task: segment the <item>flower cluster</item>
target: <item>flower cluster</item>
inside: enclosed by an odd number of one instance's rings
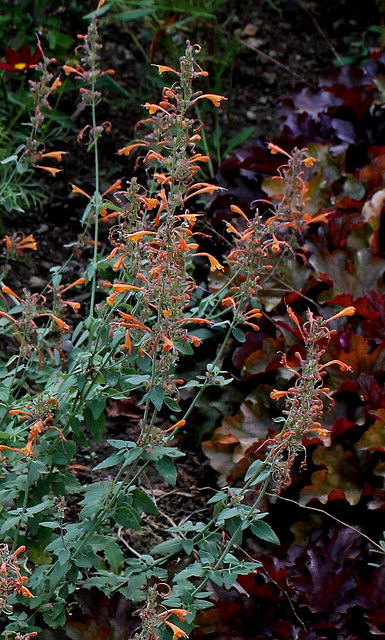
[[[0,450],[9,450],[21,453],[26,457],[34,455],[34,447],[35,443],[46,430],[53,429],[57,431],[61,440],[65,440],[65,437],[59,428],[53,425],[49,424],[53,419],[54,415],[54,411],[58,408],[58,402],[56,398],[51,397],[47,399],[43,395],[38,395],[30,404],[26,409],[14,409],[9,411],[10,416],[19,416],[20,421],[33,421],[29,428],[29,433],[27,443],[24,447],[20,448],[4,445],[0,445]]]
[[[64,300],[61,296],[68,290],[84,282],[84,277],[67,286],[49,287],[53,293],[53,303],[54,307],[53,311],[46,310],[47,297],[37,293],[32,294],[28,291],[24,289],[24,298],[22,298],[9,287],[3,284],[1,288],[3,293],[11,298],[12,304],[8,307],[9,313],[0,309],[0,315],[12,323],[14,334],[17,341],[21,347],[23,355],[28,355],[32,350],[36,348],[32,339],[38,334],[38,326],[36,322],[38,318],[48,318],[52,320],[56,328],[61,332],[69,331],[69,325],[60,317],[65,307],[69,307],[75,311],[79,311],[80,303]],[[16,305],[15,314],[12,314],[12,305]]]
[[[9,595],[13,593],[19,593],[24,596],[29,598],[33,598],[33,595],[25,585],[27,581],[27,577],[21,575],[18,565],[18,556],[26,550],[26,546],[22,546],[17,549],[13,553],[9,551],[8,545],[4,543],[0,545],[0,613],[3,612],[8,615],[12,613],[12,608],[7,603]]]
[[[169,592],[169,588],[167,584],[160,584],[149,587],[146,605],[140,610],[139,614],[142,621],[142,629],[140,633],[135,635],[133,640],[159,640],[159,635],[158,631],[159,623],[166,625],[173,632],[172,640],[179,640],[179,638],[187,638],[188,634],[178,625],[168,620],[169,615],[175,615],[180,622],[184,622],[190,613],[188,610],[179,608],[165,609],[158,614],[159,605],[157,601],[159,596],[160,586]],[[163,593],[161,597],[166,597]]]
[[[306,211],[308,200],[307,196],[309,187],[304,177],[304,171],[314,165],[316,159],[307,155],[307,149],[294,149],[291,155],[273,143],[269,143],[268,147],[273,154],[281,153],[288,158],[287,164],[280,167],[278,176],[272,177],[270,182],[274,183],[273,196],[278,202],[273,211],[273,216],[269,219],[267,224],[278,233],[284,233],[289,230],[300,235],[310,223],[326,222],[330,212],[325,212],[313,215]]]
[[[272,477],[276,483],[277,494],[290,483],[290,470],[299,451],[306,453],[303,443],[303,437],[316,435],[321,438],[325,438],[329,432],[320,425],[323,413],[323,397],[327,397],[332,404],[328,388],[324,386],[323,381],[327,367],[336,364],[344,372],[352,369],[340,360],[335,360],[322,364],[321,359],[325,352],[333,330],[329,329],[328,324],[339,317],[350,316],[355,313],[355,308],[350,306],[326,320],[320,316],[316,317],[308,310],[306,323],[302,324],[289,306],[287,310],[289,316],[294,323],[304,344],[306,352],[305,358],[297,351],[296,356],[299,366],[298,370],[289,365],[286,356],[283,355],[281,362],[296,378],[294,385],[286,391],[274,390],[271,394],[272,399],[277,400],[284,398],[286,402],[284,412],[286,416],[284,428],[275,438],[265,441],[264,446],[269,445],[268,457],[272,462]]]
[[[180,72],[163,66],[158,67],[160,73],[171,72],[178,76],[178,82],[164,89],[160,104],[145,104],[151,117],[138,123],[149,128],[148,135],[118,151],[122,155],[128,155],[136,148],[147,148],[147,153],[141,158],[146,168],[148,189],[140,185],[136,179],[132,180],[126,191],[116,192],[115,197],[121,208],[119,222],[111,229],[110,238],[114,248],[109,257],[113,261],[112,268],[122,279],[113,283],[106,283],[112,290],[106,301],[112,305],[122,303],[127,306],[112,323],[112,331],[120,328],[125,330],[124,349],[130,353],[136,348],[141,356],[146,356],[156,363],[157,380],[167,395],[176,392],[176,383],[171,374],[178,358],[178,353],[189,342],[197,346],[201,341],[186,329],[186,323],[210,323],[205,319],[188,316],[187,311],[195,282],[189,272],[189,264],[194,256],[206,256],[212,270],[224,268],[211,254],[195,252],[198,248],[194,228],[198,217],[187,208],[192,197],[216,191],[220,187],[204,182],[194,182],[194,178],[199,169],[199,163],[208,161],[208,157],[195,152],[195,144],[200,138],[201,123],[189,117],[187,112],[199,99],[207,98],[219,105],[222,97],[193,91],[192,84],[195,78],[207,75],[196,63],[195,55],[200,49],[187,43],[185,54],[180,60]],[[131,294],[135,294],[136,306],[128,305]]]
[[[21,232],[14,232],[11,236],[7,235],[3,238],[1,242],[5,244],[5,248],[6,252],[11,258],[15,258],[22,255],[23,251],[28,249],[36,251],[37,249],[37,244],[35,239],[32,234],[26,236]]]
[[[77,81],[82,82],[82,87],[80,88],[81,102],[78,108],[78,112],[90,105],[96,105],[99,101],[101,97],[101,93],[95,88],[96,81],[105,74],[115,74],[114,70],[110,69],[103,71],[98,67],[99,56],[99,52],[102,46],[98,41],[99,36],[97,26],[97,15],[100,8],[105,4],[105,0],[100,0],[89,27],[85,35],[79,33],[78,37],[83,43],[78,47],[82,52],[81,63],[75,66],[67,65],[62,66],[66,76],[73,75]],[[101,135],[104,127],[101,129],[93,127],[89,132],[93,139]],[[90,129],[89,125],[86,129]]]

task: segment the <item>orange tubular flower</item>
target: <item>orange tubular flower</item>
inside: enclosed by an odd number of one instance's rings
[[[4,317],[16,324],[17,324],[17,322],[15,318],[5,312],[0,310],[0,316]]]
[[[356,311],[355,307],[351,306],[349,306],[339,312],[328,319],[327,318],[326,323],[328,323],[338,318],[345,316],[352,316],[354,315]]]
[[[210,320],[204,318],[194,317],[189,317],[178,321],[174,324],[178,325],[183,323],[194,322],[195,322],[201,325],[206,324],[212,325],[214,322]]]
[[[186,424],[186,420],[182,419],[164,431],[164,433],[168,433],[176,429],[185,425]],[[159,613],[159,618],[162,616],[168,615],[170,613],[175,613],[176,610],[169,610],[160,615]],[[178,614],[175,615],[178,615],[179,619],[181,619]],[[180,611],[184,611],[182,610],[177,610]],[[186,616],[188,612],[186,612]]]
[[[146,331],[150,333],[152,333],[151,329],[149,328],[134,317],[133,316],[122,311],[119,311],[119,313],[123,319],[129,323],[131,328],[139,328]],[[123,326],[127,326],[125,322]]]
[[[15,298],[19,301],[23,301],[22,300],[11,288],[6,285],[2,285],[2,289],[3,293],[4,293],[11,296]],[[13,317],[12,319],[14,320]]]
[[[120,347],[122,350],[126,350],[130,352],[128,353],[131,353],[133,349],[133,347],[129,330],[127,329],[125,333],[125,340],[124,344]]]
[[[169,615],[172,614],[176,615],[181,622],[185,622],[186,618],[191,612],[187,610],[183,609],[176,608],[172,608],[158,614],[157,618],[161,620],[162,620]],[[183,425],[182,425],[178,423],[173,426],[173,428],[177,427],[178,426],[184,426],[185,421],[181,419],[180,423],[184,423]]]
[[[176,625],[166,620],[163,620],[164,624],[166,624],[173,632],[173,640],[177,640],[182,637],[187,638],[188,634],[179,627]]]
[[[244,217],[247,222],[249,221],[245,213],[236,205],[230,205],[230,209],[235,213],[237,213],[243,217]]]
[[[172,177],[170,176],[166,176],[165,174],[161,173],[154,173],[154,178],[158,183],[163,184],[171,184],[172,180]]]
[[[168,66],[162,65],[155,64],[151,65],[158,68],[159,75],[165,72],[171,72],[177,74],[175,75],[180,75],[180,73],[174,69]]]
[[[200,252],[202,253],[198,253],[194,254],[194,258],[196,256],[205,256],[209,259],[210,263],[210,271],[213,272],[219,270],[219,271],[223,271],[224,270],[224,266],[219,263],[219,261],[210,254],[205,252]]]
[[[153,232],[145,230],[144,231],[140,231],[128,234],[125,236],[128,238],[134,243],[136,243],[142,238],[147,235],[157,235],[156,232]]]
[[[76,286],[78,286],[84,284],[85,280],[85,278],[83,277],[81,277],[66,287],[62,289],[62,293]]]
[[[259,326],[255,324],[247,321],[246,323],[245,321],[245,324],[252,327],[255,331],[259,331],[261,329],[258,327]]]
[[[48,171],[53,177],[56,177],[57,173],[62,171],[62,170],[57,168],[39,165],[35,165],[34,164],[35,168],[40,168],[40,169]]]
[[[212,194],[216,191],[220,190],[224,190],[223,187],[218,186],[210,184],[206,184],[202,183],[201,184],[205,185],[200,188],[196,188],[202,186],[199,184],[195,185],[193,188],[197,190],[192,193],[191,193],[185,198],[185,202],[186,201],[191,198],[201,194],[206,193]]]
[[[4,445],[0,445],[0,450],[7,450],[14,451],[20,453],[24,454],[22,455],[27,455],[24,450],[25,449],[11,447],[9,446]]]
[[[332,360],[319,367],[319,371],[323,370],[330,366],[334,364],[338,365],[341,371],[352,371],[352,367],[351,367],[345,363],[339,360]]]
[[[21,252],[25,249],[37,250],[37,244],[35,239],[33,235],[31,234],[19,241],[16,249],[17,253]]]
[[[209,156],[198,153],[194,155],[189,159],[190,164],[191,163],[196,162],[208,162],[210,161],[210,157]]]
[[[238,236],[238,237],[242,237],[242,235],[230,222],[226,221],[226,229],[227,233],[231,233]]]
[[[129,155],[133,149],[140,147],[148,147],[147,143],[143,142],[137,142],[122,148],[118,150],[117,154],[120,155]]]
[[[236,303],[234,298],[232,297],[227,297],[223,299],[222,299],[221,303],[223,307],[228,307],[232,306],[235,310],[236,306]]]
[[[84,71],[80,66],[77,68],[74,67],[69,65],[63,65],[63,69],[64,71],[66,76],[70,75],[72,73],[76,74],[77,76],[82,77]]]
[[[274,389],[270,394],[270,398],[274,400],[278,400],[287,396],[287,391],[281,391]]]
[[[245,317],[250,318],[261,318],[262,316],[262,314],[260,310],[256,308],[244,313]]]
[[[133,285],[117,283],[110,286],[118,293],[120,293],[131,290],[144,291],[144,289],[140,287]]]
[[[158,104],[148,103],[148,102],[143,105],[149,112],[152,115],[159,111],[161,111],[167,115],[169,115],[169,112]]]
[[[194,103],[199,100],[202,99],[209,99],[216,107],[220,107],[222,99],[223,100],[227,100],[227,98],[226,97],[214,94],[203,94],[199,96],[191,103]]]
[[[198,347],[202,344],[202,340],[196,336],[194,335],[188,334],[186,337],[188,338],[193,346]]]
[[[48,312],[46,313],[37,314],[39,315],[36,317],[48,316],[52,318],[57,325],[60,331],[64,331],[69,329],[69,325],[55,315],[51,313]]]
[[[271,151],[272,154],[276,154],[280,153],[286,156],[291,159],[292,157],[291,155],[278,146],[270,142],[270,143],[267,144],[267,148]]]
[[[89,199],[92,197],[79,187],[73,184],[71,184],[72,188],[72,193],[83,195]]]
[[[7,250],[12,250],[16,252],[16,255],[21,255],[23,250],[29,249],[33,250],[37,250],[37,244],[33,235],[31,234],[25,237],[23,233],[15,233],[11,236],[7,235],[3,238],[2,242],[4,242]]]
[[[169,338],[167,336],[161,335],[162,340],[164,341],[163,350],[163,351],[167,352],[172,351],[177,351],[177,349],[173,341]]]
[[[61,163],[63,155],[67,154],[69,152],[61,151],[53,151],[51,152],[44,153],[36,156],[36,159],[45,158],[53,158]]]

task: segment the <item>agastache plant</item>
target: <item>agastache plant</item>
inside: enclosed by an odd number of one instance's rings
[[[200,340],[186,327],[211,323],[204,317],[193,317],[189,311],[191,294],[197,286],[189,271],[193,256],[205,256],[209,262],[211,270],[222,270],[223,266],[210,254],[197,252],[198,245],[194,237],[194,227],[198,217],[188,211],[189,201],[198,195],[215,192],[220,187],[204,182],[194,182],[201,163],[208,161],[208,157],[196,152],[196,144],[200,139],[201,123],[190,116],[189,111],[199,99],[208,98],[218,107],[223,97],[194,91],[192,84],[195,79],[207,75],[196,63],[195,56],[200,48],[187,43],[185,54],[180,60],[180,72],[159,64],[159,73],[169,72],[178,76],[177,82],[163,90],[162,99],[159,104],[148,103],[144,105],[151,116],[138,124],[148,128],[149,132],[143,138],[119,150],[119,154],[126,155],[139,148],[148,151],[141,158],[146,169],[148,186],[146,190],[133,178],[127,191],[114,194],[122,205],[119,224],[111,230],[110,237],[114,245],[110,258],[113,262],[112,269],[121,275],[120,280],[110,284],[111,292],[107,300],[110,305],[124,302],[126,309],[117,309],[118,315],[112,322],[112,331],[123,328],[125,337],[121,347],[129,353],[136,352],[148,361],[150,371],[142,436],[146,437],[151,427],[148,423],[150,403],[156,408],[151,419],[152,424],[165,399],[173,406],[177,397],[177,385],[182,382],[175,379],[174,373],[180,352],[186,352],[187,345],[199,346]],[[134,305],[128,304],[132,296],[135,300]]]

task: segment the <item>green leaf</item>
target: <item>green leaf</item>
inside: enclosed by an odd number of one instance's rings
[[[136,487],[132,493],[133,499],[133,507],[139,511],[142,511],[149,514],[158,515],[159,511],[156,505],[153,501],[145,492]]]
[[[97,470],[108,468],[121,464],[123,460],[123,457],[121,452],[117,452],[119,453],[114,453],[108,457],[100,463],[94,467],[94,471]]]
[[[165,397],[164,402],[168,408],[172,411],[176,412],[180,412],[182,410],[181,409],[179,405],[174,399],[169,397]]]
[[[155,462],[155,466],[157,470],[167,483],[175,487],[177,475],[177,470],[173,461],[173,459],[168,456],[164,456]]]
[[[257,459],[251,464],[246,473],[244,477],[245,482],[246,482],[255,475],[256,477],[254,482],[257,483],[260,472],[264,469],[265,465],[261,460]]]
[[[126,449],[136,447],[136,443],[133,441],[117,439],[108,439],[107,441],[113,448],[120,449]]]
[[[112,569],[115,574],[119,574],[124,561],[124,555],[119,545],[115,542],[113,542],[105,548],[104,553],[106,559],[110,565]]]
[[[70,440],[65,440],[60,442],[60,450],[55,452],[52,457],[53,464],[60,466],[65,466],[69,464],[73,458],[76,452],[76,445],[74,441]]]
[[[171,553],[177,553],[182,550],[182,541],[179,539],[173,539],[157,544],[151,551],[151,555],[163,555]]]
[[[96,441],[100,441],[103,437],[105,426],[105,419],[103,411],[96,420],[94,417],[92,411],[90,407],[86,407],[84,411],[84,419],[87,427],[92,435]]]
[[[261,520],[254,520],[251,526],[252,532],[259,538],[273,544],[281,544],[279,539],[271,527],[265,522]]]
[[[115,15],[115,19],[119,21],[131,21],[141,19],[147,16],[155,13],[154,7],[146,9],[137,9],[128,11],[124,11],[119,13]]]
[[[55,629],[63,628],[66,621],[67,615],[66,607],[64,603],[54,602],[56,603],[50,603],[48,608],[43,610],[43,618],[46,623],[51,627]]]
[[[184,551],[187,555],[190,555],[191,554],[194,547],[194,545],[193,540],[189,539],[185,539],[183,540],[182,541],[182,547]]]
[[[149,392],[148,391],[148,396],[151,401],[159,412],[162,407],[165,395],[165,392],[162,386],[163,385],[156,385],[155,387],[151,388]]]
[[[106,399],[102,397],[103,398],[96,398],[92,399],[92,401],[88,403],[88,406],[91,410],[93,418],[96,420],[98,419],[104,410],[106,403]]]
[[[135,530],[140,530],[141,528],[140,515],[131,507],[127,505],[118,507],[113,515],[113,517],[117,524],[126,527],[131,528]]]
[[[232,332],[232,334],[237,341],[242,343],[245,342],[246,338],[245,333],[240,329],[236,327],[233,327]]]
[[[0,402],[2,402],[7,403],[9,398],[10,391],[9,387],[5,384],[4,383],[0,383]]]

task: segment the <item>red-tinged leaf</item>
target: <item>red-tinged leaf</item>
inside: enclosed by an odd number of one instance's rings
[[[235,367],[239,369],[243,367],[246,360],[250,355],[261,348],[263,341],[266,337],[266,334],[262,331],[257,332],[255,331],[249,331],[245,333],[245,340],[240,346],[235,349],[232,357],[232,361]]]
[[[357,445],[358,450],[377,450],[385,452],[385,408],[379,408],[375,413],[377,419],[374,424],[370,426],[358,442]]]
[[[323,505],[329,501],[339,499],[346,500],[349,504],[354,505],[358,503],[363,491],[363,486],[352,451],[345,451],[340,444],[335,444],[329,448],[320,446],[315,450],[312,457],[315,464],[327,467],[313,473],[311,477],[312,484],[303,488],[300,495],[300,504],[307,504],[318,499]]]
[[[359,200],[346,195],[335,198],[335,205],[337,209],[345,212],[354,213],[358,213],[361,211],[364,201],[363,199]]]
[[[289,574],[288,585],[302,595],[311,612],[315,614],[321,612],[330,613],[326,619],[330,622],[335,614],[345,614],[351,609],[359,604],[356,572],[351,569],[352,562],[358,558],[360,554],[359,544],[360,540],[359,534],[347,529],[342,528],[333,530],[328,536],[321,536],[319,531],[314,531],[310,538],[309,544],[305,547],[295,547],[290,550],[291,566],[287,569]]]
[[[360,396],[365,400],[365,410],[376,410],[381,408],[385,408],[385,389],[379,385],[376,379],[373,375],[363,373],[358,376],[358,389]]]
[[[332,444],[337,438],[356,425],[356,423],[350,421],[344,416],[339,416],[332,425],[329,429],[330,435],[330,440]]]
[[[239,413],[234,416],[224,418],[221,425],[214,433],[212,439],[202,443],[203,452],[209,458],[210,464],[220,474],[218,482],[221,487],[225,484],[231,472],[233,477],[242,477],[250,463],[244,457],[247,450],[258,441],[265,439],[272,426],[272,421],[267,408],[272,402],[270,398],[271,387],[266,385],[260,385],[247,397],[241,406]]]
[[[280,367],[281,355],[278,354],[284,349],[284,342],[283,338],[266,338],[263,342],[263,347],[260,349],[255,351],[246,359],[242,368],[242,377],[247,380],[254,376],[264,372],[277,370]]]
[[[364,296],[368,290],[377,290],[379,282],[385,271],[385,261],[374,257],[370,249],[363,247],[352,256],[346,252],[341,250],[337,250],[331,253],[317,250],[316,245],[311,245],[312,254],[309,260],[310,263],[316,271],[321,274],[326,273],[333,282],[334,286],[334,296],[339,294],[350,293],[354,299]]]
[[[361,297],[354,300],[352,294],[341,294],[336,296],[333,300],[328,301],[328,304],[339,305],[343,307],[354,306],[356,310],[355,315],[372,320],[377,320],[379,316],[378,310],[374,308],[370,299],[366,296]]]
[[[73,640],[112,640],[110,633],[111,630],[102,627],[93,619],[92,619],[85,623],[78,622],[68,623],[67,622],[66,629],[67,636]]]
[[[70,616],[65,626],[65,630],[70,640],[125,640],[133,635],[139,625],[139,618],[133,614],[133,608],[132,603],[119,594],[108,597],[93,586],[91,589],[78,589],[75,596],[78,604],[72,607]]]
[[[278,114],[281,118],[287,114],[288,109],[301,113],[302,112],[310,115],[313,119],[318,120],[321,112],[326,112],[329,108],[342,105],[343,100],[333,95],[331,91],[327,90],[314,91],[308,87],[305,87],[291,95],[291,98],[285,98],[281,99],[281,105],[278,111]]]
[[[369,342],[361,335],[357,334],[352,334],[348,336],[348,341],[347,348],[339,353],[341,360],[352,368],[354,373],[358,376],[359,373],[364,373],[373,374],[385,370],[385,343],[378,346],[375,350],[371,350]]]
[[[376,570],[369,583],[359,578],[360,595],[361,602],[365,609],[365,617],[368,621],[372,635],[384,637],[385,633],[385,564]]]

